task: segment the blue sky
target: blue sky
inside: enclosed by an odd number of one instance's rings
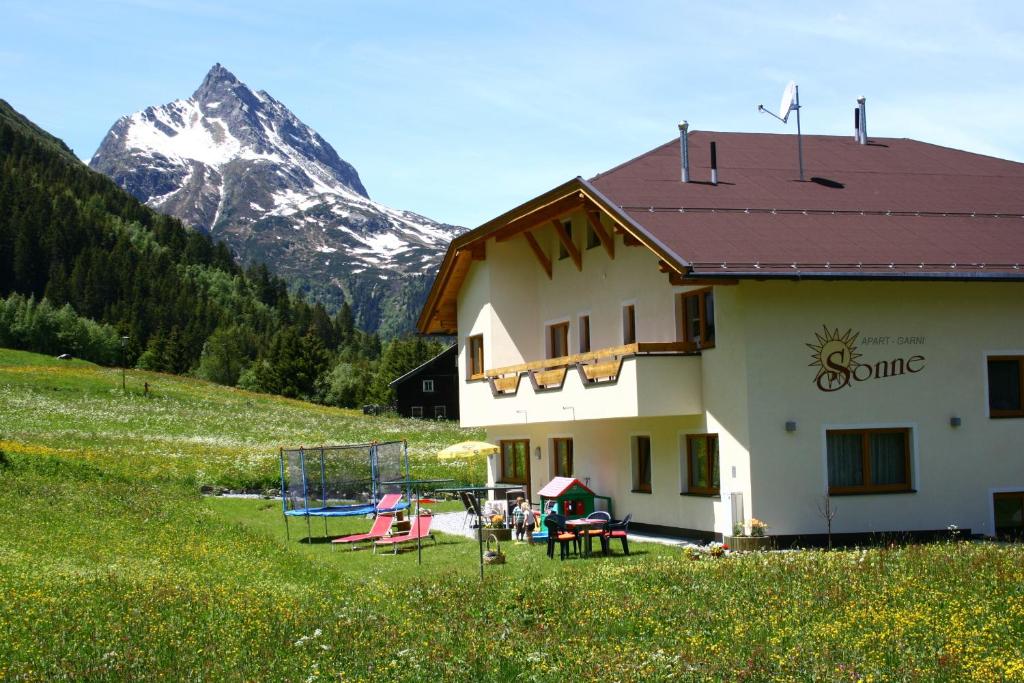
[[[253,88],[266,90],[324,136],[358,171],[371,196],[394,207],[414,210],[436,219],[472,227],[575,175],[591,176],[675,137],[677,121],[687,118],[694,129],[778,132],[796,131],[755,110],[759,102],[774,110],[787,80],[800,84],[804,133],[852,134],[852,109],[859,94],[867,96],[869,131],[872,136],[909,137],[1024,162],[1024,2],[901,3],[584,1],[546,2],[420,2],[393,0],[314,2],[208,2],[201,0],[109,0],[77,1],[1,0],[0,13],[0,96],[88,159],[112,123],[123,114],[191,95],[213,63],[220,62]]]

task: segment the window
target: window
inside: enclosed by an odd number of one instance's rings
[[[442,405],[435,405],[434,408],[434,415],[435,419],[446,419],[446,406]]]
[[[636,436],[632,438],[633,464],[633,492],[640,493],[651,493],[651,448],[649,436]]]
[[[591,350],[590,335],[590,315],[580,315],[578,329],[579,337],[579,353],[586,353]]]
[[[571,221],[563,221],[562,225],[567,235],[570,242],[573,240],[572,230],[572,225]],[[559,239],[559,260],[568,258],[569,254],[564,244]]]
[[[570,438],[556,438],[552,440],[554,460],[554,476],[569,477],[573,476],[573,440]]]
[[[476,335],[467,338],[468,358],[468,364],[469,379],[479,379],[483,377],[484,369],[483,335]]]
[[[564,322],[555,324],[549,325],[547,329],[547,358],[557,358],[569,355],[568,343],[569,323]]]
[[[994,493],[994,501],[995,531],[997,538],[1004,539],[1024,539],[1024,491]]]
[[[588,226],[586,232],[586,249],[591,249],[596,247],[601,244],[600,240],[597,234],[592,227]]]
[[[905,428],[885,429],[831,430],[826,432],[829,493],[863,493],[910,490],[910,430]]]
[[[686,436],[687,450],[687,467],[688,485],[687,492],[700,494],[715,495],[720,494],[720,482],[718,440],[717,434],[695,434]]]
[[[680,341],[693,342],[699,348],[712,348],[715,344],[714,303],[713,290],[708,288],[679,294],[677,298],[677,336]]]
[[[989,412],[991,418],[1016,417],[1024,417],[1024,404],[1021,399],[1024,394],[1024,356],[989,356],[987,363],[989,402]]]
[[[624,344],[632,344],[636,342],[635,306],[632,304],[627,304],[622,307],[623,341]]]
[[[411,406],[411,417],[416,418],[423,418],[423,406]]]
[[[422,381],[422,393],[432,393],[435,391],[433,379],[426,379]]]
[[[504,440],[500,442],[501,452],[501,483],[519,483],[524,484],[528,483],[529,440]]]

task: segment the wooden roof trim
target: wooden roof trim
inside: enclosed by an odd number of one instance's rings
[[[561,221],[555,219],[551,219],[552,226],[559,241],[566,250],[578,271],[582,271],[582,258],[578,249],[569,235]]]
[[[585,199],[579,192],[575,192],[528,213],[510,222],[495,234],[496,242],[504,242],[512,239],[522,233],[535,228],[548,221],[556,221],[566,215],[578,210],[584,206]]]
[[[454,239],[449,246],[417,322],[417,329],[423,334],[454,334],[457,330],[437,319],[443,293],[448,289],[460,252],[472,255],[466,251],[473,243],[485,240],[513,224],[518,232],[529,230],[543,222],[581,208],[588,209],[590,204],[604,213],[628,235],[649,249],[679,274],[691,271],[690,263],[675,253],[582,177],[577,177],[549,191]],[[575,206],[566,211],[562,210],[569,205]],[[510,233],[507,229],[502,238]],[[554,211],[558,216],[548,215]]]
[[[606,230],[601,222],[600,211],[587,208],[584,213],[588,223],[597,236],[607,254],[610,260],[614,260],[614,242],[613,235]]]
[[[531,232],[526,232],[524,236],[529,246],[547,275],[548,279],[552,279],[552,266],[551,259],[545,253]]]

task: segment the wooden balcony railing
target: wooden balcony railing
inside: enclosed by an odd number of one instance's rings
[[[585,353],[564,356],[486,370],[483,375],[489,382],[495,396],[516,394],[523,374],[528,376],[536,391],[559,389],[563,384],[568,370],[573,367],[578,370],[584,383],[589,384],[616,381],[624,359],[631,356],[675,354],[697,354],[699,350],[694,342],[638,342],[630,344],[600,349]]]

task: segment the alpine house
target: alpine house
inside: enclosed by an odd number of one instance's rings
[[[831,532],[850,541],[870,533],[935,534],[955,524],[964,534],[1020,533],[1024,524],[1024,164],[905,139],[803,135],[804,182],[798,177],[795,139],[791,135],[691,132],[681,123],[680,137],[591,179],[574,178],[453,240],[417,324],[422,333],[458,335],[461,424],[482,427],[502,451],[490,460],[490,480],[523,484],[534,494],[553,476],[576,476],[593,490],[612,497],[617,514],[631,513],[639,529],[718,539],[755,517],[781,543],[823,540],[831,510]]]

